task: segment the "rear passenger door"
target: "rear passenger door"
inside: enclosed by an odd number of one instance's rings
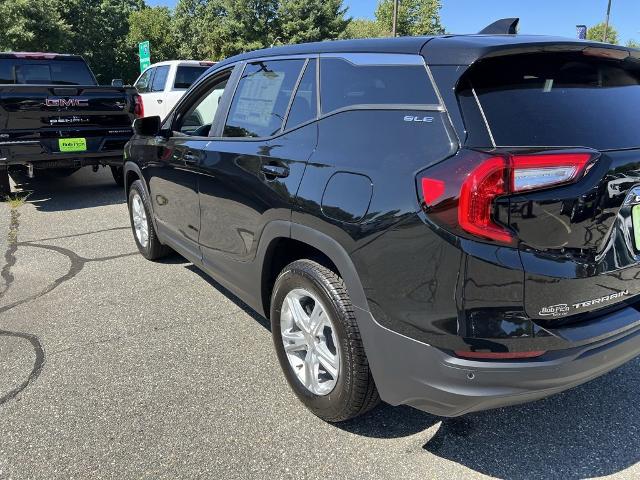
[[[233,284],[241,284],[247,277],[241,268],[253,260],[263,228],[273,220],[290,220],[292,204],[307,161],[315,146],[317,138],[317,67],[315,58],[291,58],[247,62],[229,104],[227,117],[217,118],[213,137],[201,166],[202,175],[199,186],[201,217],[200,243],[205,264]]]

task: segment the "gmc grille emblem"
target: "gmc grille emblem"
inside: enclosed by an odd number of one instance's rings
[[[74,97],[76,98],[66,98],[68,99],[60,98],[46,98],[45,105],[49,107],[89,107],[89,100],[86,98]]]

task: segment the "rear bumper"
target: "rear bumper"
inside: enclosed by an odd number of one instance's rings
[[[452,417],[472,412],[533,401],[562,391],[593,379],[619,366],[640,354],[640,324],[596,342],[577,347],[550,352],[536,360],[500,362],[472,361],[454,357],[439,349],[412,339],[387,329],[376,322],[368,311],[359,310],[357,314],[362,335],[374,378],[382,399],[393,405],[406,404],[437,415]]]
[[[104,137],[87,137],[87,150],[80,152],[60,152],[57,148],[57,139],[9,140],[0,140],[0,165],[21,165],[32,164],[37,168],[48,168],[58,163],[65,164],[75,161],[78,166],[104,163],[109,164],[122,164],[124,146],[131,136],[106,136]]]

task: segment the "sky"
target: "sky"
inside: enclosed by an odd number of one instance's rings
[[[447,32],[454,33],[476,33],[485,26],[500,18],[513,17],[520,17],[520,33],[560,35],[567,37],[576,37],[576,24],[592,25],[604,20],[606,12],[607,0],[442,0],[441,20]],[[620,43],[625,43],[630,39],[640,40],[640,0],[612,0],[611,23],[619,32]],[[345,5],[349,7],[349,15],[355,18],[373,18],[377,0],[345,0]],[[150,0],[148,3],[175,6],[175,0]]]

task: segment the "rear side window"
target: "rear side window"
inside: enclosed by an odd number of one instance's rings
[[[167,78],[169,71],[170,66],[160,66],[155,68],[156,72],[153,81],[151,91],[155,92],[164,91]]]
[[[468,101],[461,102],[465,118],[478,115],[470,109],[480,110],[472,97],[475,92],[497,146],[582,146],[601,150],[638,147],[640,143],[636,129],[640,119],[640,63],[636,59],[616,60],[572,52],[568,53],[546,53],[494,58],[482,61],[469,71],[459,95]]]
[[[154,69],[150,68],[143,73],[135,83],[135,87],[139,93],[146,93],[150,91],[150,84],[152,76]]]
[[[57,60],[10,58],[8,59],[0,59],[0,84],[34,84],[57,85],[95,85],[95,80],[86,64],[81,60]]]
[[[297,80],[305,60],[284,60],[264,61],[247,64],[237,87],[224,130],[224,137],[266,137],[274,135],[281,129],[284,117]]]
[[[179,66],[176,71],[176,75],[173,88],[176,89],[187,89],[210,67],[190,66]]]
[[[321,106],[323,114],[342,108],[358,105],[416,105],[439,104],[438,99],[423,65],[357,65],[341,58],[323,58],[320,63],[321,83]]]
[[[316,75],[317,71],[316,64],[316,59],[309,61],[295,95],[287,120],[286,129],[295,127],[317,117],[317,88]]]

